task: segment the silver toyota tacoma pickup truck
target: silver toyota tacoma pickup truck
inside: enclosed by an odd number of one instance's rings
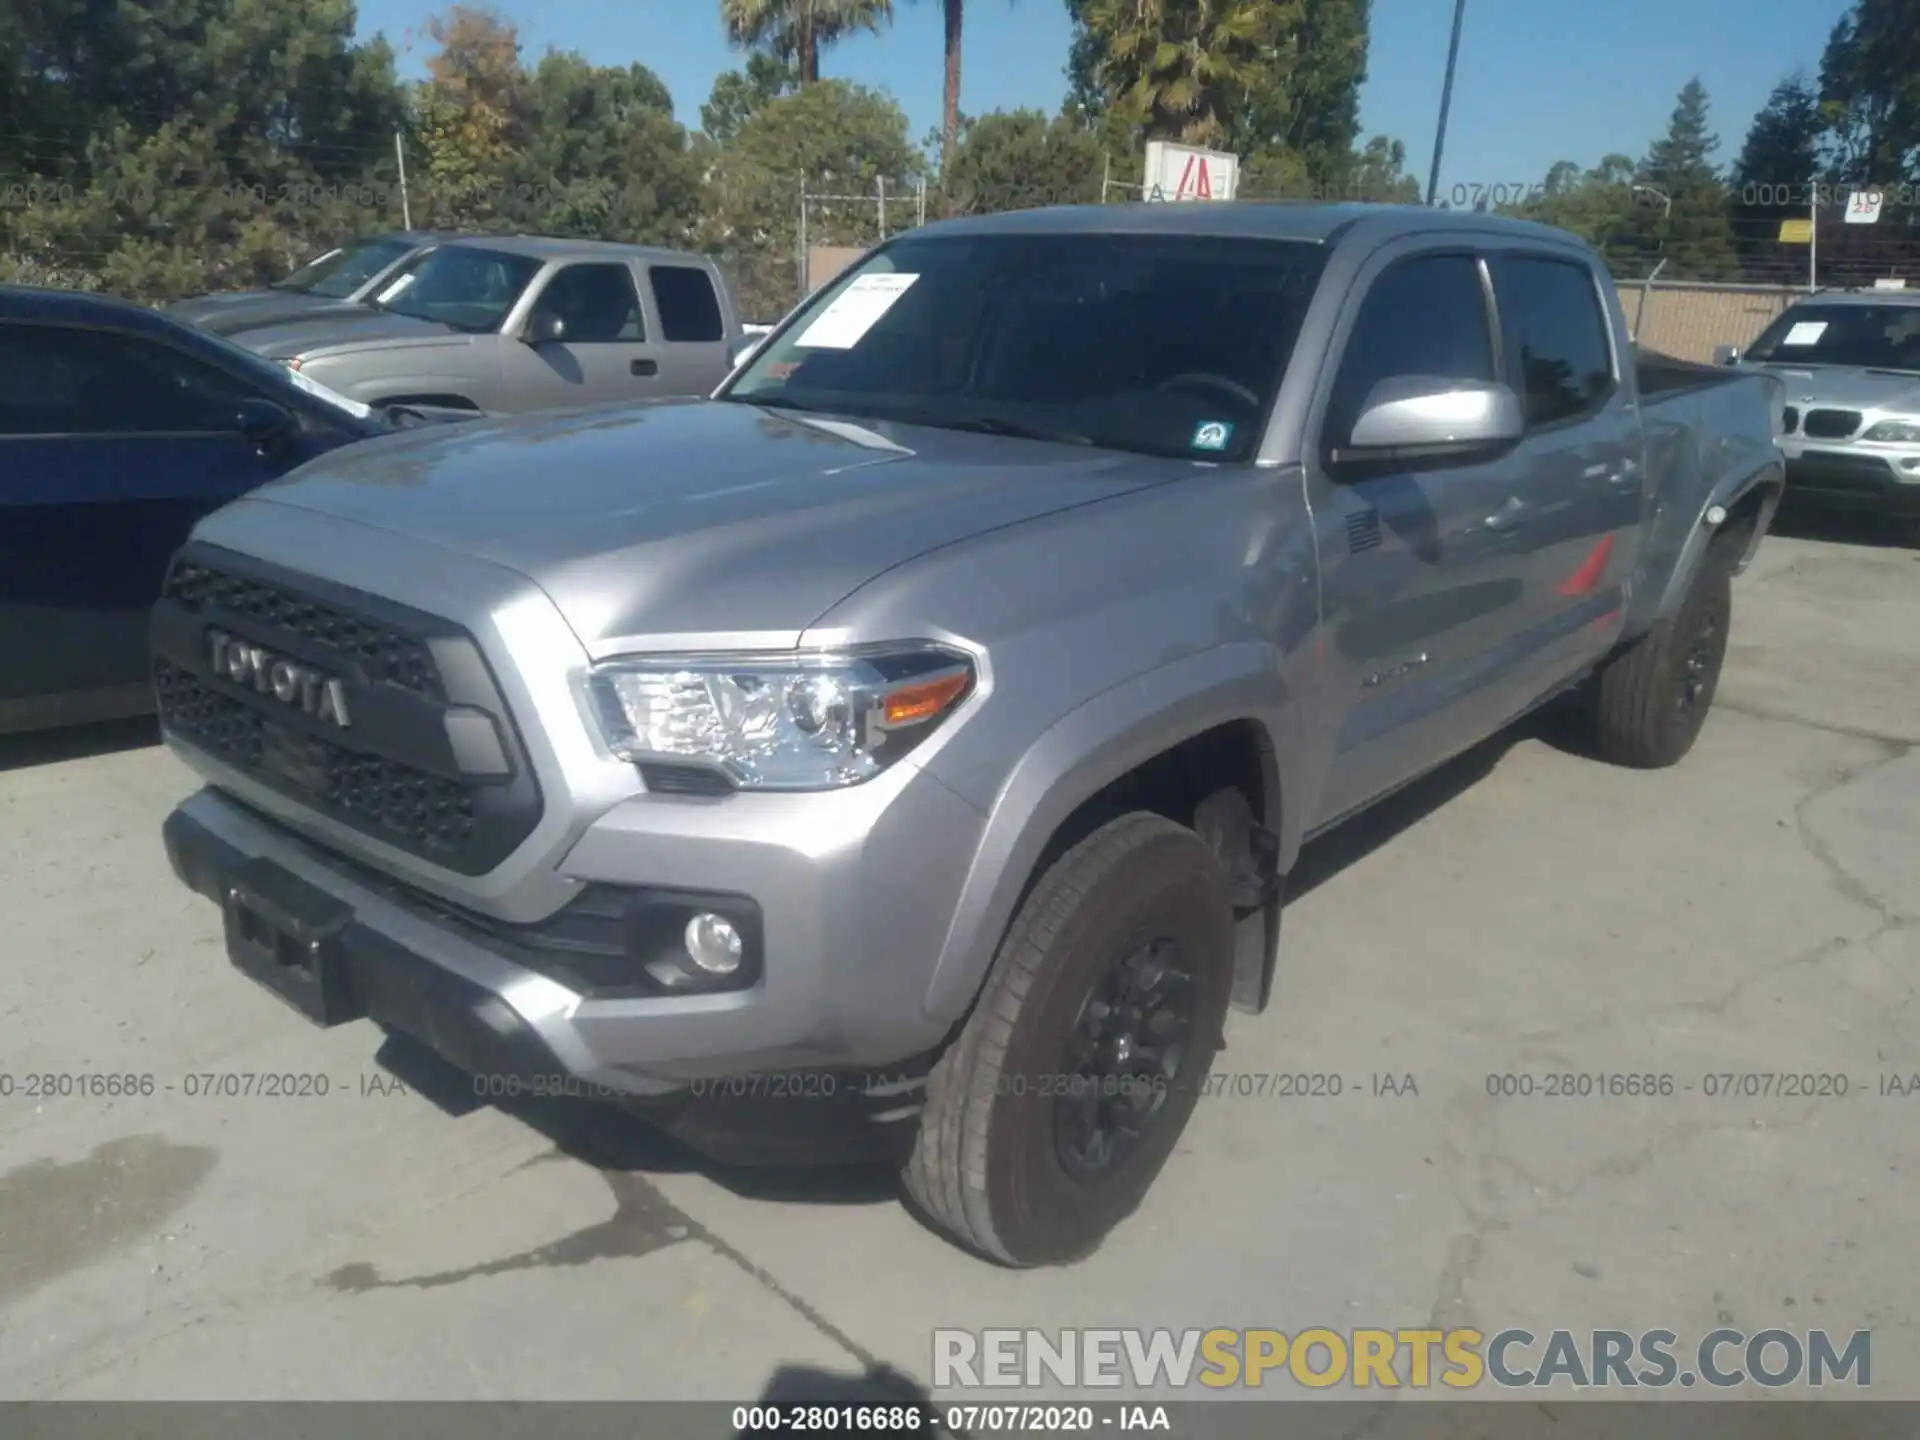
[[[1578,241],[1546,227],[1418,208],[1219,205],[1062,208],[936,224],[889,241],[794,311],[706,398],[418,430],[334,453],[208,517],[176,559],[154,619],[154,676],[168,741],[208,782],[164,826],[178,875],[223,907],[230,960],[321,1025],[371,1018],[472,1071],[481,1094],[580,1092],[616,1099],[724,1161],[891,1151],[918,1210],[974,1252],[1014,1266],[1063,1262],[1087,1252],[1142,1199],[1201,1096],[1231,1006],[1259,1012],[1272,992],[1286,878],[1305,841],[1550,700],[1571,695],[1601,757],[1643,768],[1678,762],[1702,728],[1728,639],[1731,581],[1760,543],[1783,487],[1777,379],[1637,356],[1606,272]]]

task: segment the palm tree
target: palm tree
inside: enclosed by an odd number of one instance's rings
[[[942,0],[944,27],[944,69],[941,170],[943,176],[948,173],[957,139],[959,123],[962,64],[962,36],[965,0]]]
[[[1293,7],[1270,0],[1084,0],[1084,24],[1099,40],[1099,81],[1117,109],[1150,137],[1208,146],[1221,143],[1253,88],[1269,75]]]
[[[764,47],[781,58],[794,62],[802,85],[819,81],[819,51],[861,28],[877,34],[892,17],[892,0],[720,0],[721,15],[731,41],[737,46]]]

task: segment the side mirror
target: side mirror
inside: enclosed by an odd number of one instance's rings
[[[1497,451],[1518,442],[1525,434],[1525,410],[1517,394],[1505,384],[1409,375],[1383,380],[1371,392],[1353,427],[1351,438],[1332,455],[1335,463],[1426,459],[1464,459]]]
[[[1729,344],[1722,344],[1715,347],[1713,354],[1714,363],[1723,366],[1733,366],[1738,364],[1741,353],[1739,347]]]
[[[728,353],[730,368],[737,368],[744,363],[759,349],[766,339],[765,335],[751,334],[743,334],[734,339],[729,346]]]
[[[298,426],[297,418],[292,411],[272,401],[261,398],[250,398],[241,402],[236,413],[232,428],[255,444],[264,446],[277,442],[293,432]]]
[[[558,343],[566,339],[566,323],[559,315],[545,311],[537,311],[530,320],[523,336],[524,341],[529,344]]]

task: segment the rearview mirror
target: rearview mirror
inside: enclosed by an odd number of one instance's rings
[[[563,341],[566,337],[566,323],[560,316],[551,312],[536,312],[527,325],[523,338],[528,344],[555,343]]]
[[[1505,384],[1408,375],[1382,381],[1373,389],[1353,426],[1351,438],[1333,453],[1335,463],[1399,459],[1462,459],[1499,450],[1519,441],[1525,434],[1525,410],[1517,394]]]
[[[241,401],[232,428],[255,444],[264,445],[277,441],[296,429],[298,422],[292,411],[272,401],[261,398],[252,398]]]
[[[748,360],[763,345],[766,336],[756,334],[744,334],[735,338],[731,343],[728,351],[730,368],[737,368]]]
[[[1729,344],[1721,344],[1716,347],[1713,353],[1714,363],[1723,366],[1733,366],[1738,364],[1741,353],[1739,347]]]

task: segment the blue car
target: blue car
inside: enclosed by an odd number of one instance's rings
[[[200,517],[327,450],[443,416],[374,411],[205,332],[134,304],[86,293],[0,285],[0,733],[143,714],[154,708],[146,658],[148,614],[159,593],[168,559]]]

